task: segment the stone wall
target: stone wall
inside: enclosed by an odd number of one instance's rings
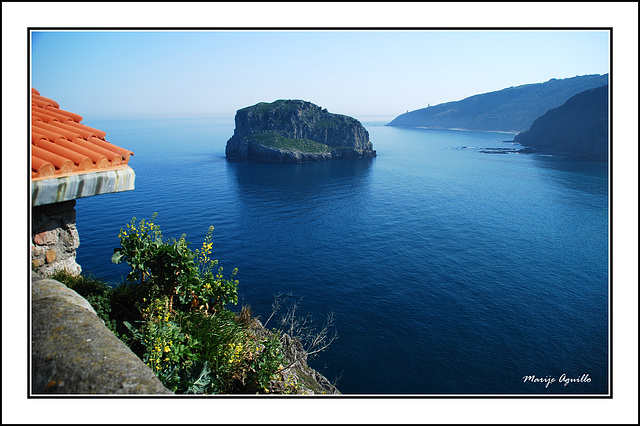
[[[31,236],[31,258],[33,270],[44,276],[61,269],[77,274],[81,273],[81,268],[76,262],[76,250],[80,244],[78,232],[75,223],[76,218],[75,199],[58,203],[32,207]]]
[[[165,388],[148,366],[144,363],[121,341],[107,328],[88,302],[74,291],[57,281],[43,278],[32,272],[31,347],[31,394],[156,394],[174,395]]]

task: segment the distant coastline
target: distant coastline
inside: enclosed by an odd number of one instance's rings
[[[435,127],[431,126],[390,126],[392,127],[409,128],[429,130],[448,130],[470,132],[493,133],[500,133],[517,135],[522,132],[514,130],[513,131],[497,130],[480,130],[460,128]]]
[[[584,91],[607,85],[609,80],[609,74],[591,74],[562,79],[551,79],[545,82],[508,87],[501,90],[473,95],[462,100],[443,103],[403,113],[386,125],[393,127],[420,127],[476,130],[481,131],[510,131],[522,132],[527,131],[535,120],[550,110],[560,106],[573,96]]]

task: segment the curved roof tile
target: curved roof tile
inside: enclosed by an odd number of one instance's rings
[[[59,177],[73,174],[107,170],[120,167],[127,164],[133,152],[124,148],[117,146],[105,140],[106,132],[81,124],[82,116],[59,108],[58,102],[40,95],[38,91],[32,88],[31,93],[31,164],[32,180],[38,180]]]

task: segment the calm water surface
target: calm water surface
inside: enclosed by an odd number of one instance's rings
[[[322,322],[327,312],[335,312],[339,339],[310,363],[348,394],[595,394],[608,392],[608,165],[539,155],[481,154],[478,149],[488,147],[511,147],[512,134],[394,128],[365,123],[378,158],[284,165],[229,162],[224,157],[225,144],[234,131],[233,119],[194,119],[186,120],[107,121],[86,123],[106,131],[108,141],[135,151],[130,163],[136,173],[136,190],[77,200],[77,225],[81,240],[77,260],[84,270],[118,284],[128,267],[109,263],[120,230],[133,217],[148,218],[156,211],[164,236],[177,238],[183,233],[198,248],[210,225],[214,225],[214,256],[226,270],[239,268],[239,298],[265,320],[270,314],[275,293],[288,293],[301,300],[300,309]],[[557,380],[548,386],[523,380],[530,375]],[[584,377],[581,383],[561,384],[563,377]]]

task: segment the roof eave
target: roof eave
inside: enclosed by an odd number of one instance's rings
[[[92,170],[92,172],[71,174],[43,179],[31,180],[31,206],[36,206],[56,203],[101,194],[129,191],[135,189],[135,172],[130,166],[126,165],[101,171]]]

